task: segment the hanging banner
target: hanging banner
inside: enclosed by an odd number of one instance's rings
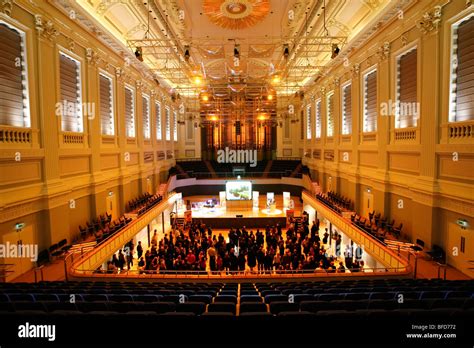
[[[226,191],[220,191],[219,194],[220,206],[225,209],[226,207]]]
[[[192,223],[192,211],[190,210],[186,210],[184,213],[184,217],[185,223]]]
[[[286,209],[290,209],[290,192],[283,192],[283,208]]]
[[[253,204],[253,208],[254,208],[258,209],[259,207],[259,193],[258,191],[254,191],[252,192]]]

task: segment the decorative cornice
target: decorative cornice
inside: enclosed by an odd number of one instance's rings
[[[382,46],[378,48],[377,52],[379,59],[379,61],[382,61],[389,57],[390,51],[390,42],[386,41],[387,42],[384,42]]]
[[[35,25],[38,35],[42,38],[52,41],[59,35],[59,32],[55,27],[52,21],[50,20],[43,20],[43,19],[42,15],[35,15]]]
[[[441,21],[441,11],[442,7],[438,5],[433,8],[430,12],[425,12],[422,17],[417,23],[416,25],[419,30],[424,34],[427,34],[433,31],[436,31]]]
[[[0,0],[0,13],[3,13],[7,15],[7,16],[11,16],[11,13],[13,5],[13,1],[11,0]]]

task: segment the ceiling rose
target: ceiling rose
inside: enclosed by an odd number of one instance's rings
[[[223,28],[236,30],[239,29],[244,29],[253,26],[264,19],[270,9],[270,4],[269,0],[204,0],[203,7],[203,11],[208,17],[211,22]]]

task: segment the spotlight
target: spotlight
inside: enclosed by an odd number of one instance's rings
[[[278,75],[274,75],[272,78],[272,82],[273,84],[277,84],[280,83],[281,79],[282,78]]]
[[[202,97],[202,101],[206,102],[209,101],[209,96],[207,94],[203,94]]]
[[[193,81],[195,85],[200,85],[202,82],[202,80],[201,76],[197,75],[198,76],[194,76]]]
[[[239,58],[240,56],[240,46],[239,44],[235,44],[234,47],[234,56],[235,58]]]
[[[336,58],[340,51],[340,50],[337,44],[332,44],[332,50],[331,59],[332,59]]]
[[[283,54],[284,58],[287,59],[288,59],[290,51],[289,53],[289,46],[288,44],[284,44],[283,49],[284,47]]]
[[[143,62],[143,56],[142,49],[141,47],[137,47],[135,51],[135,55],[137,59]]]
[[[268,94],[267,96],[267,100],[273,100],[273,95],[272,94]]]
[[[186,62],[188,62],[190,57],[190,47],[187,45],[185,45],[184,48],[184,58]]]

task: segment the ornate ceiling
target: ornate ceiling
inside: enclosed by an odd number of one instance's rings
[[[223,28],[236,30],[250,27],[263,20],[267,16],[270,11],[270,0],[204,0],[203,5],[203,12],[209,19],[213,23]]]
[[[258,106],[270,103],[265,99],[270,94],[277,96],[292,95],[303,88],[326,70],[328,63],[342,59],[347,53],[349,47],[360,44],[377,24],[386,20],[408,1],[371,0],[117,0],[55,0],[62,6],[74,7],[98,27],[120,43],[124,50],[133,53],[139,48],[143,55],[143,61],[161,82],[185,97],[210,96],[211,100],[205,102],[215,111],[220,108],[212,100],[221,102],[220,113],[225,108],[229,115],[234,113],[235,106],[226,109],[226,105],[240,105],[239,114],[254,112]],[[336,59],[330,58],[336,45],[340,52]]]

